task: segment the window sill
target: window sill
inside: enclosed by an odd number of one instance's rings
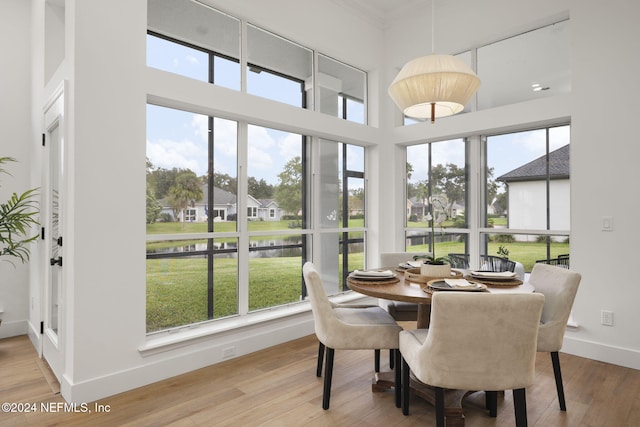
[[[271,322],[275,322],[311,313],[311,309],[309,301],[301,302],[259,311],[243,316],[237,316],[195,324],[147,335],[146,340],[138,349],[140,354],[145,357],[195,344],[210,339],[215,336],[223,336],[230,333],[235,333],[261,326]],[[361,302],[369,298],[357,293],[348,291],[331,298],[332,302],[339,303]]]

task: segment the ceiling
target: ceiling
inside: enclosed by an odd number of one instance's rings
[[[400,16],[404,15],[417,6],[423,6],[430,5],[430,0],[332,0],[337,4],[357,13],[361,17],[365,20],[382,29],[388,26]]]

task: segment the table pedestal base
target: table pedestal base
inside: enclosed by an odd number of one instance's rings
[[[465,427],[465,418],[462,409],[462,399],[471,392],[464,390],[451,390],[447,389],[445,392],[445,425],[448,427]],[[418,381],[412,376],[410,379],[410,391],[435,407],[435,393],[434,388]],[[372,391],[375,392],[385,391],[395,386],[395,376],[394,372],[382,372],[376,374],[372,384]]]

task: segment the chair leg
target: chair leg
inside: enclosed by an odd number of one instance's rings
[[[399,408],[401,407],[401,368],[398,363],[394,370],[395,374],[395,385],[394,390],[396,407]],[[389,350],[393,354],[395,359],[399,360],[400,356],[399,355],[399,349]]]
[[[526,401],[526,397],[525,388],[519,389],[513,389],[513,396],[515,415],[516,427],[527,427],[527,418]]]
[[[332,377],[333,364],[334,358],[334,349],[326,347],[326,353],[325,370],[324,377],[323,400],[322,406],[325,411],[329,408]]]
[[[317,366],[316,375],[317,377],[321,377],[322,373],[323,361],[324,356],[325,348],[324,344],[321,342],[319,342],[318,355]]]
[[[409,397],[410,369],[408,364],[402,356],[400,355],[397,365],[399,369],[401,364],[402,377],[401,380],[401,384],[402,412],[404,416],[409,415]]]
[[[394,350],[390,350],[389,353],[389,366],[391,370],[393,370],[395,366],[395,354]]]
[[[491,417],[497,417],[497,391],[485,391],[485,401],[486,407],[489,411],[490,418]]]
[[[445,427],[445,419],[444,396],[444,389],[441,387],[434,387],[435,391],[435,398],[436,420],[436,427]]]
[[[566,412],[566,406],[563,386],[563,382],[561,373],[559,356],[558,352],[550,352],[554,373],[556,385],[559,404],[561,410]]]
[[[374,352],[374,368],[375,372],[380,372],[380,351],[379,349],[375,349]]]

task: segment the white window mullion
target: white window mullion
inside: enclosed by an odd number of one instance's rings
[[[238,122],[238,154],[237,206],[238,242],[238,308],[240,316],[248,313],[249,307],[249,239],[247,223],[248,219],[247,205],[248,197],[247,173],[248,157],[248,124],[245,122]]]

